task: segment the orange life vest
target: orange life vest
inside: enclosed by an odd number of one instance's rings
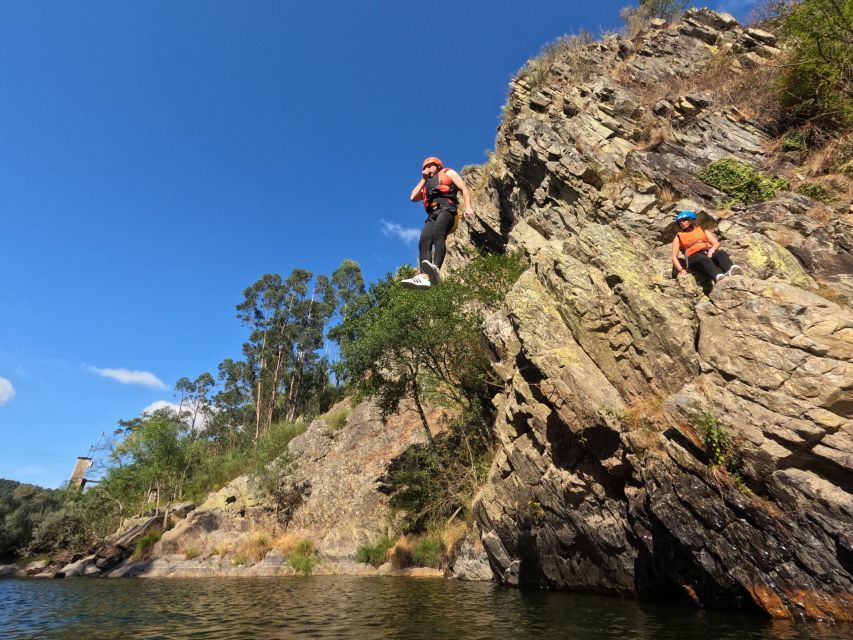
[[[447,169],[443,168],[433,176],[426,180],[424,186],[421,191],[422,199],[425,209],[429,212],[444,204],[452,203],[454,206],[458,204],[458,189],[447,174]],[[442,202],[443,199],[450,202]]]
[[[689,231],[679,231],[677,234],[681,251],[687,257],[704,250],[709,249],[712,245],[705,231],[700,226],[696,225]]]

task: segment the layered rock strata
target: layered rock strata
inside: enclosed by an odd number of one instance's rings
[[[675,594],[701,607],[756,608],[776,617],[853,620],[853,316],[844,296],[851,292],[851,219],[848,200],[827,211],[806,197],[784,192],[769,202],[718,210],[726,196],[696,177],[712,161],[731,156],[763,170],[791,167],[795,159],[770,155],[771,139],[760,123],[697,81],[711,68],[734,75],[765,64],[779,55],[773,34],[741,27],[730,15],[691,9],[679,25],[658,24],[632,41],[613,36],[597,44],[568,46],[524,71],[514,80],[493,156],[485,166],[469,168],[465,176],[475,187],[476,221],[457,232],[449,263],[464,262],[470,246],[523,252],[531,264],[486,326],[484,336],[507,389],[495,398],[500,449],[475,513],[494,572],[505,583],[631,595]],[[693,208],[747,273],[713,284],[695,276],[674,280],[669,259],[673,210]]]

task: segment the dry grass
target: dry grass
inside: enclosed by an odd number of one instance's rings
[[[658,202],[663,205],[672,203],[678,201],[681,196],[676,190],[669,186],[666,185],[658,188],[657,195]]]
[[[532,93],[545,85],[554,65],[558,60],[566,62],[572,67],[574,72],[582,77],[586,73],[592,73],[592,68],[587,69],[583,62],[581,54],[594,39],[589,32],[583,31],[578,34],[562,36],[553,42],[546,45],[535,58],[530,59],[517,75],[516,79],[527,84]]]
[[[824,175],[841,169],[844,164],[853,161],[853,133],[848,133],[831,140],[820,148],[810,152],[806,160],[805,167],[807,175],[812,176]]]
[[[661,144],[672,139],[672,122],[667,119],[654,119],[652,120],[643,122],[642,136],[645,143],[638,148],[645,150],[654,149]]]
[[[622,420],[629,431],[645,430],[657,432],[667,425],[667,420],[663,410],[664,397],[656,392],[634,398],[622,416]]]
[[[775,61],[752,67],[740,66],[734,53],[714,53],[702,73],[686,77],[673,74],[653,83],[645,84],[630,78],[625,65],[617,65],[610,74],[615,80],[636,94],[640,104],[649,108],[664,99],[674,103],[686,95],[697,93],[706,94],[712,101],[711,108],[735,107],[745,118],[752,119],[774,130],[783,117],[779,99],[778,79],[784,67],[784,61]]]
[[[250,533],[240,546],[238,553],[254,563],[263,560],[267,553],[273,548],[272,541],[272,536],[266,530],[257,530]]]
[[[413,545],[410,542],[406,535],[402,535],[396,542],[392,548],[388,551],[388,557],[392,565],[396,569],[402,569],[413,565],[412,550]]]
[[[272,539],[271,547],[278,550],[285,554],[290,553],[299,544],[300,539],[296,534],[285,532]]]
[[[467,533],[469,529],[468,525],[463,521],[457,521],[447,525],[438,533],[438,537],[444,546],[445,552],[449,557],[452,553],[456,545]]]

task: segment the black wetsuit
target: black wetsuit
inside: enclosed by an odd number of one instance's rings
[[[440,268],[444,260],[446,252],[445,239],[452,229],[458,205],[456,187],[448,196],[442,195],[435,195],[438,182],[438,174],[427,179],[425,183],[425,191],[428,204],[426,220],[419,240],[419,261],[428,260]]]

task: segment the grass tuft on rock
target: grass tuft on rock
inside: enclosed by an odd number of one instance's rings
[[[374,546],[367,545],[359,546],[356,555],[358,563],[369,564],[378,567],[386,561],[388,556],[388,552],[394,545],[394,540],[384,535]]]
[[[774,197],[779,190],[787,189],[789,185],[787,181],[781,178],[767,176],[749,165],[734,158],[723,158],[708,165],[698,173],[698,178],[707,184],[731,196],[731,203],[751,204],[768,200]]]
[[[299,573],[305,576],[311,575],[317,563],[317,557],[315,545],[311,540],[301,540],[292,551],[289,557],[289,561],[292,567]]]
[[[159,528],[153,528],[140,537],[137,541],[132,555],[130,560],[140,560],[146,558],[149,550],[159,541],[163,534],[163,530]]]

